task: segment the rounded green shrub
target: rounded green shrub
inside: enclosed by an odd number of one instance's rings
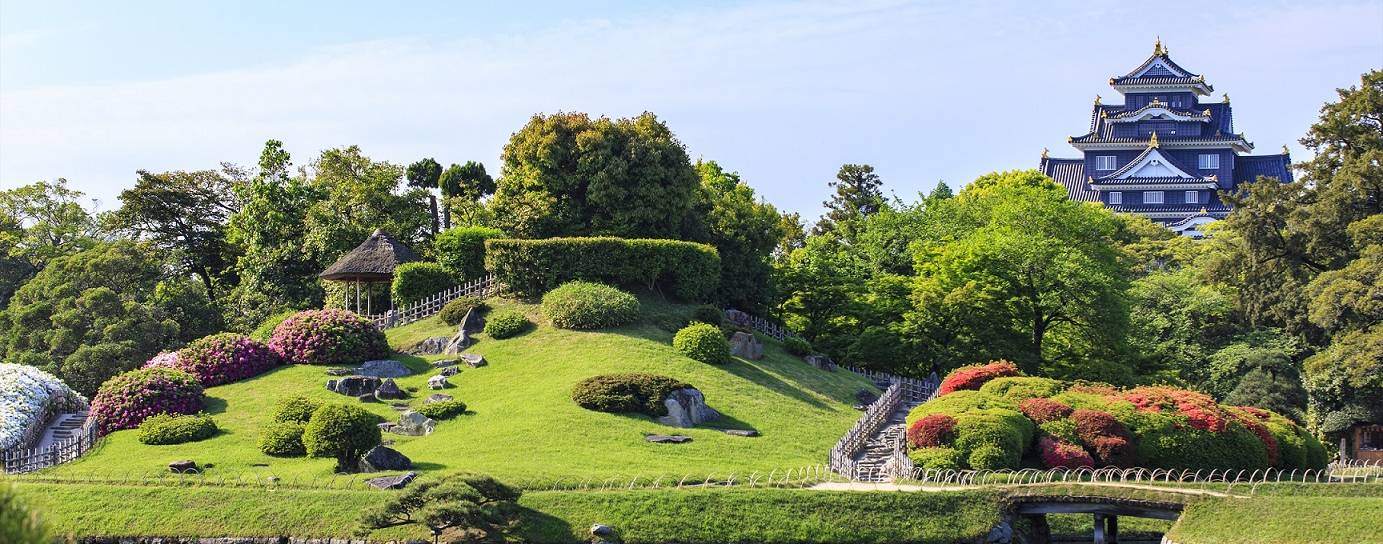
[[[730,361],[729,344],[719,327],[704,323],[694,323],[677,332],[673,340],[673,347],[680,353],[692,359],[709,364],[721,364]]]
[[[694,322],[699,322],[719,326],[723,320],[723,313],[717,307],[710,305],[700,305],[693,310],[690,320]]]
[[[626,373],[594,376],[581,381],[573,387],[572,398],[578,405],[589,410],[614,413],[642,413],[654,417],[667,416],[667,410],[663,401],[675,390],[692,387],[671,377],[640,373]]]
[[[636,296],[603,284],[580,281],[573,281],[562,285],[545,294],[542,299],[542,310],[555,327],[570,329],[596,329],[620,326],[633,322],[639,315],[640,307]]]
[[[488,317],[483,331],[493,339],[504,339],[516,336],[526,331],[532,324],[524,314],[514,311],[506,311]]]
[[[480,311],[484,311],[486,307],[485,303],[478,298],[469,296],[463,296],[446,303],[439,313],[439,318],[446,324],[450,326],[455,326],[460,325],[469,311],[473,310]]]
[[[303,441],[305,427],[302,423],[291,421],[276,421],[265,427],[260,437],[258,445],[260,450],[267,455],[283,457],[292,457],[305,455],[306,451]]]
[[[428,262],[409,262],[396,266],[391,287],[391,295],[394,305],[399,306],[411,304],[424,299],[456,285],[455,279],[449,271],[440,264]]]
[[[164,413],[152,416],[144,420],[138,427],[138,439],[142,444],[157,445],[178,444],[206,439],[216,434],[218,427],[209,415],[177,415]]]
[[[370,321],[352,312],[338,309],[300,311],[277,325],[268,346],[288,364],[328,364],[353,363],[386,357],[390,351],[385,335]]]
[[[334,403],[324,405],[314,412],[304,429],[302,440],[308,457],[334,457],[337,461],[337,471],[348,472],[355,470],[359,457],[367,451],[381,442],[381,432],[377,424],[381,421],[379,417],[355,405]]]
[[[467,407],[465,403],[459,400],[447,400],[423,405],[413,410],[431,419],[438,420],[448,420],[465,413]]]
[[[1020,461],[1019,455],[1011,451],[995,445],[982,445],[971,450],[966,462],[972,470],[981,470],[1017,469]]]
[[[800,337],[794,336],[789,336],[784,339],[784,349],[790,354],[801,357],[811,354],[813,350],[811,344],[806,340]]]
[[[291,422],[305,424],[309,421],[313,413],[323,405],[322,401],[301,396],[282,399],[277,403],[273,416],[273,422]]]
[[[1006,377],[996,378],[985,383],[980,387],[980,391],[1004,397],[1016,402],[1021,402],[1027,399],[1052,397],[1062,392],[1067,388],[1067,384],[1059,380],[1040,377],[1024,377]]]
[[[916,468],[939,470],[956,470],[964,468],[964,460],[956,449],[947,447],[931,447],[929,448],[920,448],[912,450],[909,455]]]
[[[953,446],[963,454],[972,469],[1017,469],[1022,456],[1032,443],[1035,430],[1032,422],[1016,410],[993,408],[966,412],[956,416],[956,438]],[[975,455],[978,450],[997,449],[1000,455],[995,456],[993,452],[982,453],[983,464],[975,464]]]
[[[915,421],[928,415],[937,414],[950,415],[954,417],[973,410],[982,410],[996,408],[1018,412],[1019,408],[1017,404],[1010,400],[999,396],[972,390],[961,390],[935,399],[913,408],[906,417],[906,422],[909,426]]]

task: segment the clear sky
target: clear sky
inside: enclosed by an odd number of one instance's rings
[[[1217,91],[1231,94],[1236,125],[1265,154],[1289,145],[1298,160],[1306,156],[1297,142],[1337,87],[1356,85],[1362,72],[1383,67],[1383,0],[1296,3],[1266,1],[1164,2],[778,2],[699,1],[695,2],[398,2],[166,1],[78,2],[0,0],[0,188],[61,177],[113,209],[119,191],[135,182],[135,171],[214,169],[222,160],[252,166],[265,139],[281,139],[300,164],[324,148],[357,144],[371,157],[405,164],[429,155],[444,163],[480,160],[498,174],[500,148],[533,113],[572,110],[618,117],[653,111],[669,124],[694,158],[716,159],[781,208],[817,216],[829,181],[842,162],[874,164],[888,189],[908,199],[944,180],[956,187],[987,171],[1034,167],[1044,146],[1055,156],[1076,156],[1064,138],[1085,132],[1092,98],[1120,101],[1106,81],[1142,63],[1159,34],[1179,65],[1205,75]]]

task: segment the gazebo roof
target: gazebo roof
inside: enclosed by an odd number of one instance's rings
[[[371,236],[350,252],[344,255],[320,274],[319,278],[326,280],[342,280],[377,281],[391,279],[398,264],[420,260],[419,256],[411,249],[386,232],[376,229]]]

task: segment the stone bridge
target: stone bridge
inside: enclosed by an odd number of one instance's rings
[[[1046,544],[1051,540],[1046,515],[1051,514],[1092,514],[1094,518],[1094,544],[1116,544],[1118,540],[1118,517],[1125,516],[1170,520],[1178,519],[1184,507],[1182,503],[1098,496],[1070,496],[1037,495],[1033,496],[1013,496],[1006,499],[1006,509],[1009,515],[1028,519],[1035,530],[1029,541],[1032,544]]]

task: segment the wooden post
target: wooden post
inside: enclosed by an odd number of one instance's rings
[[[1098,514],[1093,514],[1093,526],[1094,531],[1093,540],[1093,544],[1107,544],[1105,528],[1105,515],[1096,513]]]
[[[1109,544],[1117,544],[1118,540],[1118,515],[1110,515],[1106,521],[1106,527],[1107,539]]]

